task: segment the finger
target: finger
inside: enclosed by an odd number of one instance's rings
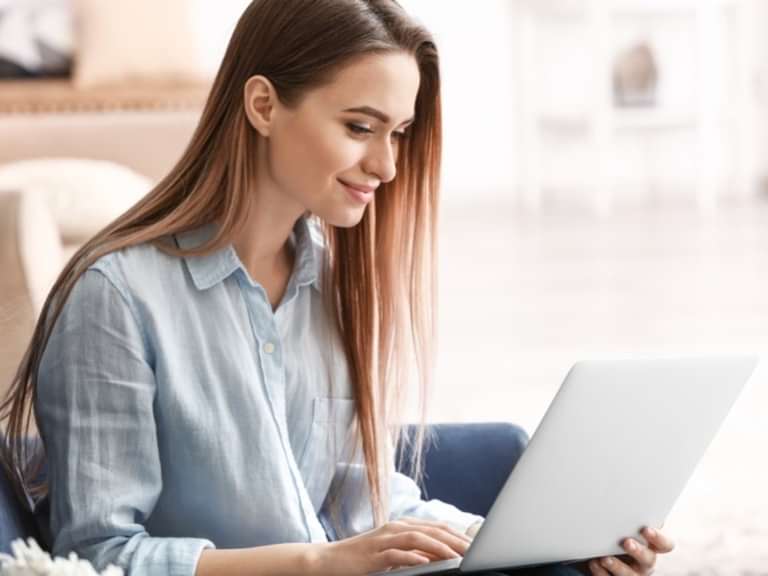
[[[417,552],[427,558],[430,562],[438,561],[442,559],[442,558],[433,554],[428,553],[424,552]]]
[[[472,540],[456,536],[454,532],[448,531],[432,524],[427,524],[419,522],[413,523],[404,523],[404,531],[409,531],[416,530],[424,533],[448,545],[459,554],[464,555]]]
[[[447,523],[420,519],[409,517],[405,517],[398,519],[402,522],[411,525],[421,525],[434,527],[445,531],[454,536],[467,541],[467,542],[471,542],[472,540],[469,536],[453,527]]]
[[[613,556],[599,558],[599,563],[608,573],[617,576],[638,576],[638,573],[625,563]]]
[[[656,562],[656,553],[647,546],[631,538],[626,538],[622,544],[622,546],[631,557],[636,561],[639,566],[645,570],[653,568]]]
[[[442,558],[431,553],[426,552],[418,550],[411,550],[411,552],[414,552],[423,556],[429,560],[431,562],[441,560]]]
[[[450,546],[419,531],[413,530],[411,531],[398,533],[385,538],[385,548],[397,548],[403,550],[416,550],[420,552],[434,555],[441,559],[456,558],[461,556],[450,547]]]
[[[444,532],[437,528],[425,527],[421,527],[419,530],[444,543],[451,547],[454,551],[463,556],[468,549],[471,542],[466,540],[467,539],[457,537],[449,533]]]
[[[658,530],[646,526],[641,532],[648,543],[649,547],[656,552],[661,553],[670,553],[674,548],[674,544],[671,539]]]
[[[602,567],[597,559],[593,559],[588,564],[590,571],[594,576],[610,576],[610,573],[606,569]]]
[[[423,555],[417,552],[394,549],[389,549],[379,552],[376,556],[376,565],[375,570],[378,571],[394,568],[419,565],[429,563],[430,559]]]

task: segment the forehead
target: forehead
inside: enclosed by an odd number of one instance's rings
[[[363,106],[371,106],[389,115],[393,122],[397,124],[412,117],[420,82],[420,74],[415,58],[405,53],[392,53],[381,55],[368,55],[354,61],[341,69],[332,82],[318,89],[314,95],[319,104],[342,111],[348,108]]]

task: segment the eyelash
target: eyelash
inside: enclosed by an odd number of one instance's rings
[[[374,131],[353,123],[348,123],[347,126],[352,132],[358,135],[369,134],[374,133]],[[393,135],[397,137],[400,141],[408,137],[408,130],[401,132],[393,132]]]

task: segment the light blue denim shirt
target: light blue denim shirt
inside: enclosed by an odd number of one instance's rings
[[[122,567],[129,576],[192,576],[202,549],[248,547],[289,542],[320,542],[347,537],[373,527],[361,466],[340,456],[339,446],[346,445],[354,415],[352,388],[341,344],[325,312],[321,291],[322,240],[313,223],[300,218],[291,236],[297,258],[284,297],[274,312],[262,287],[252,281],[231,246],[210,255],[181,258],[168,255],[148,244],[130,248],[102,257],[78,280],[55,326],[41,363],[36,404],[39,428],[47,446],[53,553],[62,556],[73,550],[102,570],[110,562]],[[405,515],[447,521],[463,530],[480,518],[437,500],[423,501],[415,482],[398,472],[390,478],[390,520]],[[348,471],[339,532],[333,529],[326,500],[330,485]],[[189,248],[202,244],[215,230],[211,224],[175,238],[180,247]]]

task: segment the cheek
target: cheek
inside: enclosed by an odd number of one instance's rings
[[[322,130],[296,130],[290,129],[283,132],[273,143],[273,155],[270,161],[273,167],[275,180],[288,190],[296,194],[316,193],[319,189],[334,183],[339,175],[347,172],[357,164],[361,158],[362,146],[339,130],[328,129]]]

